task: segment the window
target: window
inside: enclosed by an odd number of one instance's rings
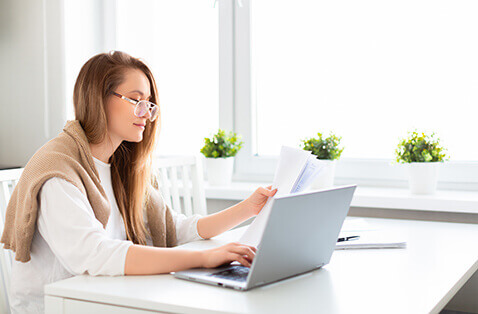
[[[116,48],[144,60],[152,69],[158,88],[162,118],[162,124],[157,148],[159,154],[185,154],[198,153],[204,142],[204,138],[217,131],[219,121],[218,42],[218,13],[212,2],[207,0],[151,0],[133,1],[121,0],[116,2]]]
[[[436,130],[448,148],[453,160],[478,160],[478,152],[473,145],[469,145],[470,135],[478,133],[474,115],[466,114],[472,108],[478,106],[478,22],[478,3],[474,1],[439,1],[431,0],[411,1],[353,0],[331,1],[304,0],[294,1],[260,0],[251,2],[251,37],[252,65],[255,82],[257,114],[257,151],[259,155],[276,153],[280,144],[297,145],[299,138],[316,134],[319,130],[332,130],[343,136],[344,158],[392,158],[399,138],[413,128],[430,131]]]
[[[65,64],[66,86],[66,102],[67,106],[66,111],[67,119],[70,120],[74,119],[73,95],[74,87],[77,77],[81,68],[88,59],[101,52],[105,51],[103,44],[104,38],[102,35],[103,24],[104,18],[102,14],[102,2],[98,1],[64,1],[65,21]]]
[[[406,180],[406,171],[390,164],[398,141],[412,129],[436,131],[452,157],[439,178],[451,182],[477,182],[476,175],[472,179],[470,169],[477,175],[478,153],[471,141],[478,128],[471,110],[478,105],[478,21],[475,17],[478,12],[478,3],[474,1],[434,1],[430,0],[410,1],[351,0],[335,1],[301,0],[295,1],[271,0],[243,1],[242,7],[236,4],[236,66],[239,73],[236,89],[240,101],[235,122],[247,136],[250,144],[239,158],[238,167],[239,173],[261,173],[269,176],[274,170],[273,164],[282,144],[298,147],[302,138],[313,136],[319,131],[333,131],[343,137],[342,143],[346,147],[336,173],[339,178],[374,180]],[[239,31],[248,31],[247,35],[237,33]],[[248,104],[243,95],[250,98]]]

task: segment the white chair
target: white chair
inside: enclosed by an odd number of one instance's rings
[[[195,214],[207,215],[206,203],[202,165],[199,156],[156,156],[153,161],[153,169],[159,177],[160,189],[165,201],[171,209],[189,216]],[[181,205],[181,196],[183,201]]]
[[[0,170],[0,236],[3,232],[5,220],[6,208],[12,193],[18,181],[23,170],[23,168],[17,168],[19,169]],[[4,292],[0,294],[0,313],[10,313],[9,301],[10,289],[10,281],[12,261],[12,254],[10,250],[4,250],[2,245],[0,249],[0,263],[1,277],[0,286]]]

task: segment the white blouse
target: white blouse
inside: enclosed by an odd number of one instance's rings
[[[111,165],[93,158],[100,177],[101,184],[104,189],[112,207],[110,215],[106,228],[96,219],[92,208],[86,196],[77,188],[66,180],[56,177],[47,180],[43,185],[38,195],[38,207],[37,226],[33,239],[31,249],[31,260],[26,264],[13,260],[10,301],[12,313],[44,313],[44,285],[80,274],[117,276],[124,275],[124,268],[127,250],[133,243],[127,240],[123,220],[118,208],[111,183]],[[171,210],[176,228],[176,233],[179,244],[201,239],[197,230],[197,222],[202,216],[197,214],[189,217]],[[152,246],[152,240],[148,237],[147,244]],[[146,227],[147,223],[146,215],[144,215]]]

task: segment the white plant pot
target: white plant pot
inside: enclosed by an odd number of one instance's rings
[[[436,190],[437,184],[437,174],[438,166],[440,162],[413,162],[408,164],[409,178],[409,187],[412,194],[434,194]]]
[[[222,186],[231,184],[232,178],[234,161],[234,157],[217,158],[213,158],[207,157],[206,160],[206,165],[208,181],[209,185],[220,185]]]
[[[317,179],[312,182],[311,187],[313,189],[318,189],[330,187],[334,185],[335,170],[336,164],[336,160],[327,160],[321,159],[320,161],[324,164],[324,168],[319,174],[317,178]]]

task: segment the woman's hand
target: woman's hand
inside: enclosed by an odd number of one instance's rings
[[[201,251],[201,263],[202,267],[209,268],[214,268],[224,264],[236,261],[240,262],[243,266],[250,267],[254,258],[256,252],[256,248],[252,246],[241,244],[236,242],[232,242],[222,246],[212,249]]]
[[[200,218],[197,225],[198,234],[203,238],[207,239],[227,231],[259,213],[265,204],[268,198],[276,193],[277,189],[271,190],[272,186],[266,187],[268,188],[260,187],[248,198],[222,211]]]
[[[255,192],[244,201],[247,203],[246,207],[250,212],[251,216],[254,216],[258,214],[262,209],[267,201],[268,198],[273,196],[277,192],[277,188],[271,191],[272,185],[270,185],[266,188],[262,187],[257,188]]]

